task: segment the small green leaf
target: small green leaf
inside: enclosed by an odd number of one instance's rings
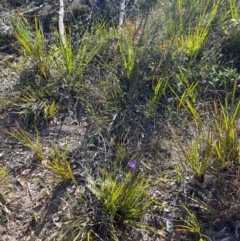
[[[0,193],[0,201],[4,206],[6,203],[6,201],[3,196],[1,192]]]

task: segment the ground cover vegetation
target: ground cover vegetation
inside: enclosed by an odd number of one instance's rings
[[[94,240],[143,240],[196,240],[231,241],[240,239],[240,144],[239,140],[240,132],[240,2],[236,0],[185,0],[167,1],[163,0],[115,1],[45,1],[1,0],[0,12],[0,127],[0,240]],[[64,14],[62,30],[59,24],[61,3]]]

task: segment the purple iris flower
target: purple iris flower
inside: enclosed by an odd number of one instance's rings
[[[129,161],[128,165],[130,168],[135,169],[136,169],[137,163],[137,162],[138,161],[134,160],[130,162]]]

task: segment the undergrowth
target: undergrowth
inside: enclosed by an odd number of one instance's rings
[[[35,17],[33,25],[27,18],[12,16],[13,34],[20,44],[17,48],[23,64],[19,69],[21,89],[14,94],[11,107],[20,120],[14,131],[7,131],[9,135],[33,152],[33,158],[37,159],[37,164],[57,181],[69,186],[73,185],[81,190],[78,195],[67,194],[72,204],[72,213],[64,217],[63,228],[57,232],[58,240],[121,240],[126,237],[130,240],[143,240],[143,233],[147,233],[154,241],[156,237],[168,240],[175,235],[175,240],[210,240],[211,236],[204,233],[210,229],[205,227],[203,222],[210,222],[214,219],[204,220],[206,212],[200,208],[194,209],[191,202],[181,203],[178,199],[173,205],[169,200],[163,205],[163,197],[157,194],[172,187],[172,192],[177,192],[180,185],[186,195],[195,182],[200,186],[210,182],[218,196],[215,201],[222,200],[215,214],[217,219],[222,211],[221,207],[228,209],[225,198],[233,191],[226,183],[231,182],[238,182],[239,168],[239,141],[238,124],[240,104],[239,100],[239,58],[240,54],[239,29],[239,3],[233,0],[201,1],[180,0],[169,2],[158,0],[147,14],[127,17],[121,29],[105,21],[90,25],[79,32],[70,27],[66,28],[64,45],[57,30],[48,39],[39,20]],[[81,128],[85,119],[92,121],[86,125],[89,130],[84,136],[82,146],[74,153],[69,150],[67,141],[64,151],[57,145],[44,139],[48,129],[55,125],[70,125],[74,122]],[[180,216],[187,213],[188,219],[176,217],[177,222],[163,218],[167,211]],[[161,224],[151,225],[149,216],[157,215],[161,220]],[[164,178],[158,178],[163,168],[173,170]],[[171,143],[166,145],[165,153],[160,145],[168,142],[163,137],[167,132]],[[198,201],[211,207],[212,200]],[[5,204],[4,196],[0,193],[0,203]],[[66,122],[65,116],[76,120]],[[82,111],[83,119],[77,112],[77,108]],[[144,217],[149,217],[149,222],[145,222]],[[235,202],[235,191],[231,201]],[[167,222],[173,229],[165,227]]]

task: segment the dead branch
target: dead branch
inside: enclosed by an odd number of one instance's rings
[[[40,6],[33,8],[22,13],[23,16],[27,16],[32,15],[40,11],[46,4],[45,0]]]

